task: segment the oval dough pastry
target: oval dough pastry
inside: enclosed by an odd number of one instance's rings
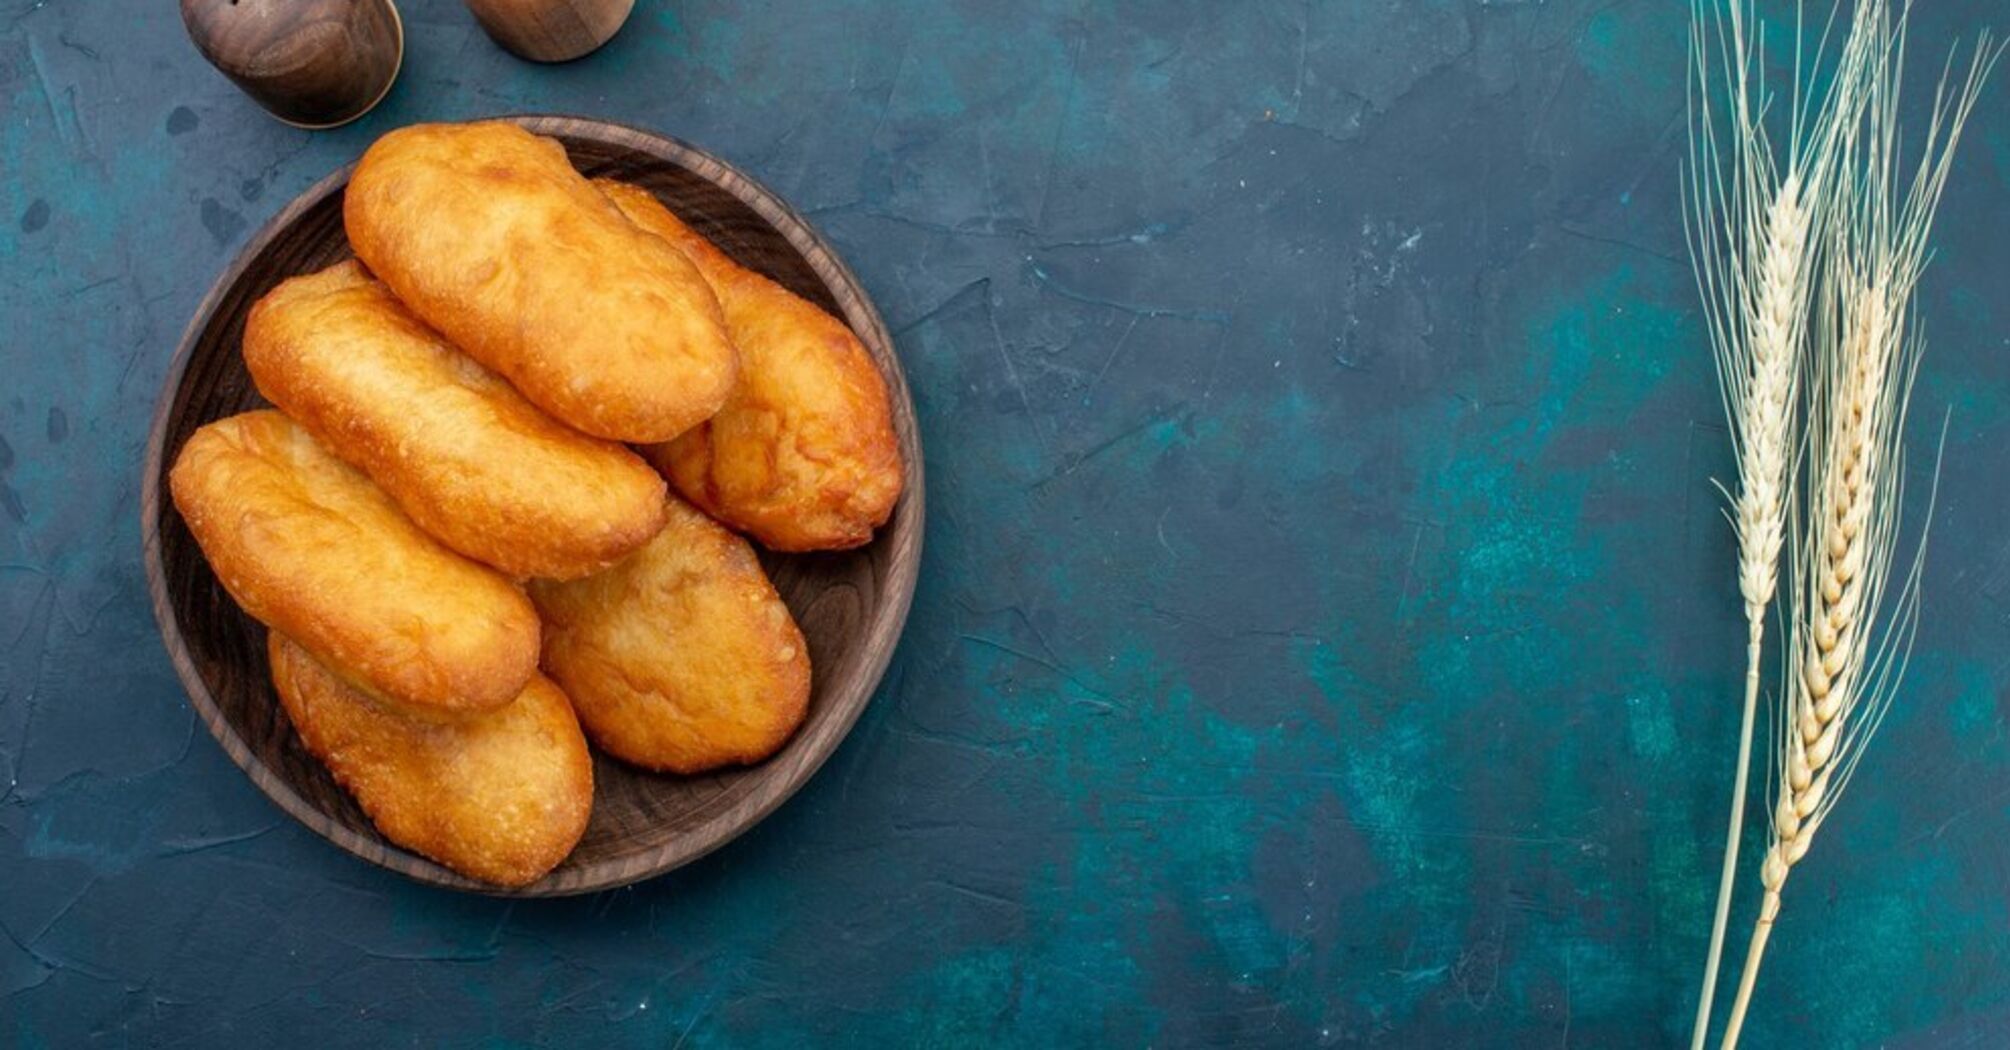
[[[717,301],[689,260],[636,228],[571,165],[561,144],[504,122],[411,125],[378,138],[359,161],[344,196],[345,229],[357,254],[416,314],[472,357],[507,377],[529,400],[575,428],[608,440],[665,442],[715,413],[735,382],[736,355],[725,335]]]
[[[531,581],[531,594],[545,620],[544,667],[571,698],[590,739],[615,757],[652,769],[688,774],[767,758],[787,740],[806,715],[811,668],[802,635],[746,541],[672,496],[665,529],[643,549],[604,573],[572,582]]]
[[[727,331],[740,355],[741,381],[716,415],[669,443],[644,450],[685,497],[773,550],[794,551],[847,548],[864,544],[887,518],[904,488],[904,467],[890,416],[886,382],[866,350],[846,324],[770,279],[740,265],[677,218],[645,189],[603,178],[594,182],[635,224],[665,240],[689,258],[711,286],[723,309]]]
[[[382,705],[317,663],[305,650],[275,630],[267,641],[273,681],[287,714],[308,749],[356,800],[386,838],[468,877],[505,886],[522,886],[541,878],[569,854],[587,827],[593,799],[592,762],[575,716],[564,694],[546,678],[535,675],[514,701],[499,709],[443,722],[413,721]]]
[[[495,708],[513,700],[535,671],[539,645],[539,620],[524,593],[500,574],[448,550],[413,524],[370,480],[329,453],[304,430],[277,412],[264,409],[210,423],[189,436],[169,476],[172,498],[222,585],[251,616],[292,637],[347,676],[399,702],[443,712]]]
[[[341,458],[364,471],[421,527],[455,550],[514,575],[570,579],[599,571],[646,542],[663,524],[664,484],[647,463],[623,446],[572,431],[528,402],[502,378],[465,356],[415,317],[354,260],[280,284],[251,308],[243,340],[244,359],[260,391]]]

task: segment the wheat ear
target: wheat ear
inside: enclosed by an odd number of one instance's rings
[[[1768,849],[1759,875],[1764,894],[1722,1046],[1736,1047],[1786,882],[1845,789],[1900,685],[1917,623],[1926,530],[1888,610],[1884,609],[1899,535],[1904,421],[1922,343],[1908,325],[1913,292],[1927,259],[1926,243],[1956,146],[1987,74],[2002,51],[1983,38],[1962,91],[1950,98],[1942,81],[1919,168],[1907,188],[1898,184],[1897,104],[1903,64],[1905,14],[1894,24],[1878,12],[1879,55],[1865,88],[1870,127],[1859,145],[1851,135],[1851,157],[1862,156],[1860,179],[1840,184],[1833,259],[1826,269],[1817,337],[1807,537],[1795,550],[1792,629],[1788,644],[1789,683],[1782,702]]]
[[[1735,0],[1712,21],[1699,5],[1692,20],[1691,169],[1687,223],[1738,467],[1737,491],[1729,513],[1739,544],[1739,584],[1748,626],[1747,671],[1726,846],[1692,1042],[1694,1050],[1705,1044],[1724,943],[1745,811],[1767,610],[1774,599],[1799,439],[1795,407],[1799,400],[1807,314],[1819,248],[1817,221],[1842,150],[1843,130],[1854,124],[1861,104],[1860,77],[1870,52],[1870,39],[1854,27],[1829,91],[1812,119],[1797,90],[1784,165],[1776,166],[1761,123],[1763,88],[1753,87],[1755,16],[1743,0]],[[1730,157],[1723,156],[1713,119],[1712,57],[1721,61],[1731,127]],[[1721,169],[1732,169],[1728,188]]]

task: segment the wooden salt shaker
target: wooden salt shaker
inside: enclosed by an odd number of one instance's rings
[[[578,58],[600,47],[620,29],[632,11],[634,0],[465,0],[477,20],[496,43],[520,57],[538,62],[560,62]]]
[[[180,0],[182,17],[190,37],[206,59],[279,120],[305,129],[338,127],[365,114],[385,96],[400,70],[404,47],[402,21],[392,0]]]

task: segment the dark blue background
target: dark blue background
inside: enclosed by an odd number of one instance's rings
[[[1717,860],[1743,647],[1729,539],[1710,483],[1730,462],[1678,220],[1686,5],[1670,0],[1347,0],[1335,3],[643,0],[623,35],[585,62],[540,68],[501,54],[451,0],[403,0],[410,50],[386,104],[354,127],[315,135],[275,124],[196,57],[169,2],[0,0],[0,964],[0,1045],[521,1046],[1670,1045],[1687,1031]],[[513,904],[428,890],[357,862],[280,817],[199,728],[168,666],[145,600],[136,509],[143,436],[162,372],[199,296],[260,221],[392,126],[510,111],[574,112],[647,125],[714,149],[796,202],[845,252],[895,330],[922,416],[931,493],[927,557],[910,627],[884,687],[844,748],[803,793],[745,839],[682,873],[586,900]],[[1753,1046],[1996,1046],[2010,1039],[2005,832],[2010,823],[2004,459],[2010,446],[2010,95],[1994,84],[1955,176],[1922,304],[1932,336],[1916,404],[1923,438],[1954,410],[1915,672],[1854,789],[1793,884],[1755,1010]],[[1925,5],[1914,38],[1921,69],[2001,6],[1954,0]]]

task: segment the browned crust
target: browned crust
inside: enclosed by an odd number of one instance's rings
[[[560,144],[504,122],[411,125],[378,138],[358,163],[344,196],[345,228],[355,251],[411,310],[472,357],[507,377],[532,402],[578,430],[613,441],[667,441],[714,414],[736,381],[737,361],[712,292],[685,257],[636,229],[572,167]]]
[[[535,675],[513,702],[496,710],[440,722],[415,721],[400,716],[318,664],[305,650],[276,631],[269,635],[268,649],[274,685],[291,722],[312,754],[322,761],[389,840],[471,878],[506,886],[520,886],[539,880],[570,853],[587,827],[593,800],[592,761],[578,723],[563,693],[547,679]]]
[[[726,329],[741,355],[741,381],[715,416],[672,442],[644,450],[686,498],[772,549],[790,551],[848,548],[864,544],[891,513],[904,485],[904,468],[892,423],[886,383],[865,348],[845,324],[765,276],[741,266],[683,223],[646,190],[604,178],[593,183],[637,225],[668,242],[689,258],[712,288],[724,312]]]
[[[281,413],[266,409],[213,422],[196,431],[182,447],[169,478],[173,500],[223,586],[251,616],[287,634],[346,675],[406,704],[461,712],[498,707],[514,699],[535,671],[539,645],[538,617],[522,591],[496,572],[448,550],[414,525],[369,479],[340,461]]]
[[[801,723],[807,711],[811,670],[804,638],[746,542],[680,499],[669,498],[667,526],[649,545],[605,573],[568,583],[532,581],[531,593],[545,619],[544,668],[564,687],[593,743],[616,757],[647,768],[687,774],[761,760],[779,748]]]
[[[529,403],[502,378],[461,353],[417,319],[354,260],[282,283],[253,305],[242,342],[245,361],[260,391],[344,460],[364,471],[421,527],[457,551],[519,577],[575,578],[603,569],[647,541],[663,525],[663,482],[647,464],[623,446],[569,429]]]

